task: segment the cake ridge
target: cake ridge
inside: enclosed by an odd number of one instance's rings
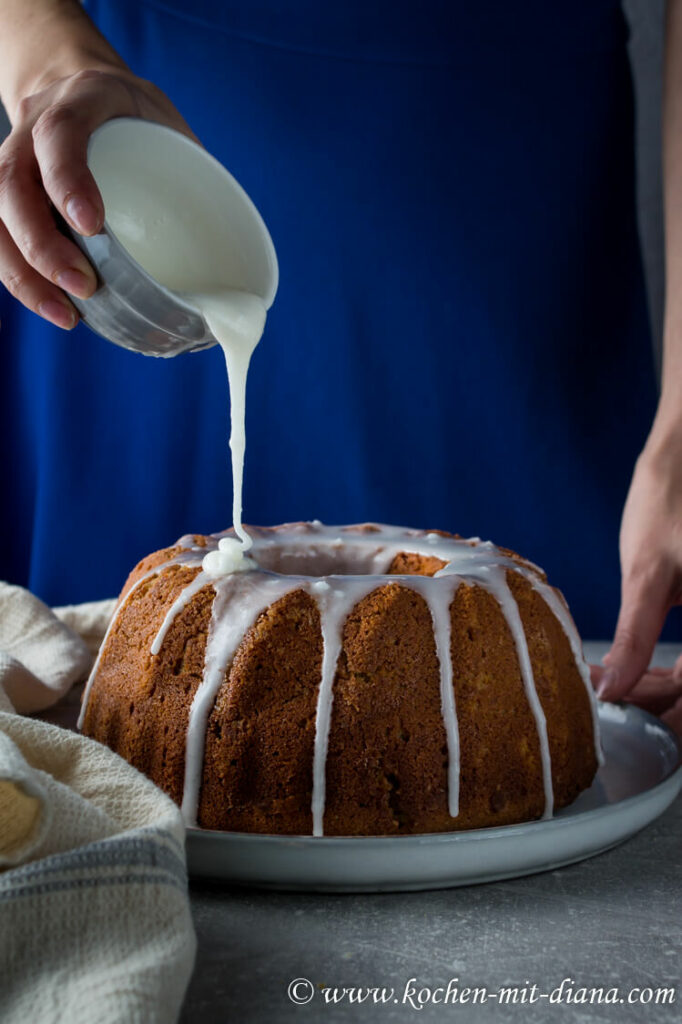
[[[185,777],[181,809],[186,822],[192,825],[196,824],[200,793],[206,731],[209,715],[244,633],[254,624],[258,617],[270,604],[296,589],[296,584],[269,580],[265,593],[249,585],[249,574],[227,575],[213,581],[215,593],[204,661],[204,674],[190,707],[186,744]],[[238,617],[228,617],[223,614],[231,597],[237,597],[240,601]]]
[[[125,594],[121,596],[103,637],[99,650],[85,685],[77,725],[78,730],[83,729],[92,687],[98,671],[107,642],[125,606],[134,593],[140,589],[143,583],[157,576],[166,569],[175,566],[185,566],[200,565],[200,559],[181,552],[171,558],[153,567],[141,576]]]

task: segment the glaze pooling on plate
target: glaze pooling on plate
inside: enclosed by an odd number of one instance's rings
[[[155,657],[173,620],[198,592],[210,586],[214,593],[202,678],[189,711],[182,811],[188,825],[196,824],[208,718],[243,636],[271,604],[293,591],[305,591],[315,602],[320,613],[323,647],[322,667],[316,706],[312,799],[313,836],[323,835],[327,751],[334,696],[334,684],[345,622],[355,606],[378,586],[394,583],[420,594],[430,611],[439,666],[441,708],[448,753],[448,809],[452,819],[459,814],[460,753],[458,725],[450,653],[451,629],[450,608],[461,581],[479,585],[496,599],[514,642],[525,693],[535,722],[540,748],[544,793],[544,819],[552,816],[554,799],[551,761],[545,716],[537,692],[523,624],[506,576],[509,569],[527,579],[544,600],[565,632],[590,701],[595,751],[599,764],[603,764],[596,701],[577,632],[565,604],[541,578],[539,568],[521,559],[509,557],[492,543],[377,524],[329,527],[317,521],[272,528],[251,528],[253,569],[215,573],[216,561],[210,556],[229,535],[228,531],[208,537],[206,547],[197,547],[192,536],[182,537],[175,556],[146,573],[124,597],[102,645],[102,651],[119,612],[139,586],[171,565],[201,568],[172,604],[151,645],[150,654]],[[412,554],[446,563],[432,576],[387,574],[394,559],[399,554]],[[99,664],[99,656],[85,691],[79,726],[83,723],[89,692]]]

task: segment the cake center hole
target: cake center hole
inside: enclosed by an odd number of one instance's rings
[[[255,553],[255,560],[264,570],[284,575],[318,577],[332,575],[371,575],[384,573],[388,567],[376,559],[376,549],[370,551],[344,543],[335,548],[333,545],[319,546],[312,544],[285,548],[276,546],[259,548]]]

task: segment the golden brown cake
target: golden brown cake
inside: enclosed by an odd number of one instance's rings
[[[82,731],[112,748],[145,773],[182,806],[187,822],[209,829],[264,833],[334,835],[395,835],[471,829],[549,817],[591,784],[600,758],[596,708],[580,642],[564,600],[539,569],[512,552],[447,534],[378,526],[325,527],[317,522],[251,529],[253,563],[247,572],[216,571],[221,535],[188,537],[140,562],[129,577],[86,690],[81,718]]]

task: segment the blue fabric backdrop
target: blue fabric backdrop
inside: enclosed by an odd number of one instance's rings
[[[518,550],[541,565],[565,592],[584,635],[605,637],[613,628],[618,605],[617,527],[633,464],[654,412],[655,384],[635,220],[632,98],[624,25],[618,0],[579,0],[569,5],[503,2],[258,0],[241,1],[90,0],[87,9],[133,69],[165,89],[205,144],[245,185],[271,228],[281,265],[281,288],[251,369],[248,400],[245,521],[264,524],[313,517],[337,523],[370,519],[477,534]],[[185,532],[222,530],[230,521],[227,384],[218,349],[157,362],[109,345],[81,326],[68,335],[39,321],[2,294],[3,524],[2,573],[54,603],[115,594],[135,560]]]

